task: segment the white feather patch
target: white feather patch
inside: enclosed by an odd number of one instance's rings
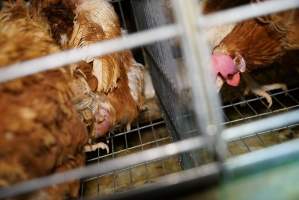
[[[67,34],[62,34],[60,37],[60,42],[61,46],[66,46],[68,42],[69,39],[68,38]]]
[[[141,95],[143,91],[144,73],[144,66],[138,63],[134,60],[134,64],[128,70],[127,74],[128,78],[128,82],[130,90],[130,92],[135,102],[139,103],[141,100],[140,94]]]
[[[108,33],[115,28],[115,23],[118,19],[117,15],[115,12],[113,7],[108,1],[104,0],[87,0],[89,1],[85,1],[77,7],[77,12],[86,11],[87,11],[88,15],[87,16],[90,20],[97,24],[101,26],[101,27],[105,33]]]
[[[155,97],[155,92],[152,81],[151,77],[148,70],[146,70],[144,76],[144,93],[145,99],[151,99]]]
[[[234,24],[229,24],[212,27],[205,30],[206,32],[207,37],[209,44],[212,50],[213,49],[214,49],[233,29],[236,25],[236,23]],[[207,1],[202,0],[204,1],[200,1],[199,4],[201,12],[202,12],[204,7],[207,2]]]
[[[228,34],[232,31],[236,24],[226,24],[228,25],[223,25],[210,28],[206,30],[207,38],[209,42],[210,46],[212,49],[216,47]]]
[[[103,86],[103,77],[102,79],[103,75],[103,67],[102,60],[100,59],[94,59],[93,63],[93,67],[92,74],[96,77],[98,82],[98,88],[97,86],[98,90],[102,84]]]

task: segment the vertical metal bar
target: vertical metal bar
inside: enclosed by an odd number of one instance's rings
[[[288,111],[289,111],[289,108],[275,96],[272,96],[274,100],[275,100],[284,108]],[[290,134],[294,134],[294,130],[289,126],[286,126],[286,128],[289,132]]]
[[[125,143],[125,151],[129,152],[128,149],[129,148],[128,143],[127,136],[128,132],[127,129],[125,135],[124,133]],[[131,168],[127,169],[129,170],[129,177],[130,183],[132,186],[133,181],[132,176],[132,169]]]
[[[233,108],[236,112],[241,118],[244,118],[244,116],[235,105],[231,102]]]
[[[290,97],[292,100],[298,104],[299,104],[299,100],[297,100],[294,96],[289,93],[291,92],[287,92],[286,95]]]
[[[149,179],[150,176],[149,175],[149,170],[147,164],[147,162],[144,163],[146,180],[147,181],[149,181],[150,177]],[[140,130],[140,126],[138,121],[137,123],[138,135],[142,136],[141,135]],[[151,123],[152,123],[152,122],[150,119]]]
[[[246,142],[244,138],[240,138],[240,140],[242,143],[246,148],[248,152],[251,152],[251,150],[247,143]]]
[[[100,196],[100,185],[99,181],[100,177],[98,175],[96,180],[97,182],[97,197]],[[97,149],[97,163],[100,167],[100,149]]]
[[[115,158],[115,154],[114,139],[114,132],[110,133],[112,134],[111,140],[112,150],[111,155],[112,153],[112,157],[113,161]],[[115,171],[113,171],[111,176],[113,176],[113,192],[117,191],[116,190],[116,175]]]
[[[81,185],[81,190],[80,188],[81,192],[80,199],[83,199],[84,197],[84,190],[85,192],[84,187],[85,182],[83,180],[80,185]]]
[[[207,39],[204,32],[201,28],[197,29],[197,20],[200,16],[199,9],[199,5],[197,0],[173,0],[176,17],[182,36],[181,38],[184,56],[187,65],[193,96],[193,101],[198,124],[200,127],[202,133],[206,136],[209,141],[210,150],[214,149],[219,159],[224,159],[227,151],[225,143],[221,138],[222,124],[222,117],[219,111],[220,101],[216,91],[215,83],[212,79],[210,52]]]
[[[225,112],[223,112],[223,116],[225,121],[224,124],[230,124],[231,122],[230,123],[231,120],[230,119]]]
[[[245,117],[234,104],[232,104],[234,109],[235,109],[237,113],[241,116],[242,119],[245,119]],[[249,152],[251,152],[251,150],[249,146],[247,144],[245,140],[241,139],[242,141],[245,145]],[[255,134],[255,135],[258,139],[260,142],[262,146],[263,144],[263,142],[260,137],[259,134]],[[247,101],[245,100],[247,105],[249,105]],[[252,138],[255,136],[251,136]],[[249,107],[250,109],[250,106]]]
[[[151,130],[151,131],[153,135],[155,144],[156,144],[156,147],[160,146],[157,140],[158,140],[158,137],[157,137],[155,129],[151,119],[151,118],[150,116]],[[164,174],[166,174],[166,172],[164,160],[161,160],[162,164],[162,166]]]
[[[126,21],[124,15],[123,7],[122,6],[122,2],[120,1],[118,1],[118,5],[120,10],[121,18],[123,26],[123,28],[127,31],[128,31]]]

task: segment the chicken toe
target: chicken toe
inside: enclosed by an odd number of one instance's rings
[[[279,83],[275,83],[273,84],[265,85],[253,88],[247,87],[244,93],[246,95],[248,95],[250,90],[253,94],[255,94],[261,97],[264,97],[268,103],[268,108],[270,108],[271,107],[273,103],[272,98],[267,91],[275,90],[280,89],[284,91],[287,91],[287,87],[286,84]]]
[[[250,90],[253,94],[254,94],[265,98],[268,104],[267,108],[268,107],[269,108],[271,107],[273,103],[272,98],[267,91],[263,89],[263,86],[259,88],[252,88],[246,89],[246,93],[248,94]]]
[[[286,92],[287,90],[287,85],[282,83],[273,83],[275,84],[263,85],[262,88],[263,90],[268,91],[280,89]]]
[[[286,84],[278,83],[263,85],[262,86],[257,83],[248,73],[244,73],[243,77],[247,85],[247,87],[244,92],[244,95],[248,95],[250,91],[251,92],[254,94],[265,98],[268,104],[268,108],[270,108],[271,107],[273,103],[272,98],[268,92],[269,91],[273,90],[280,89],[284,91],[287,91],[287,87]]]
[[[84,147],[84,151],[86,152],[90,152],[94,151],[98,149],[101,149],[106,150],[107,154],[109,153],[109,146],[103,142],[99,142],[99,143],[91,145],[92,144],[89,144]]]

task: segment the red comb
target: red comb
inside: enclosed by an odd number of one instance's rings
[[[225,80],[229,85],[234,86],[238,86],[240,81],[240,75],[238,70],[233,60],[230,56],[223,54],[213,54],[212,57],[212,63],[215,74],[220,74]],[[230,77],[228,76],[231,75]]]

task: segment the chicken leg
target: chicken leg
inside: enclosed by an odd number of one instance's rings
[[[250,91],[251,92],[261,97],[264,97],[268,103],[268,108],[270,108],[271,107],[273,103],[272,98],[269,94],[268,91],[279,89],[281,89],[286,92],[287,88],[286,84],[281,83],[277,83],[264,85],[260,85],[247,73],[243,73],[243,78],[247,85],[247,87],[244,92],[244,95],[248,95]]]

